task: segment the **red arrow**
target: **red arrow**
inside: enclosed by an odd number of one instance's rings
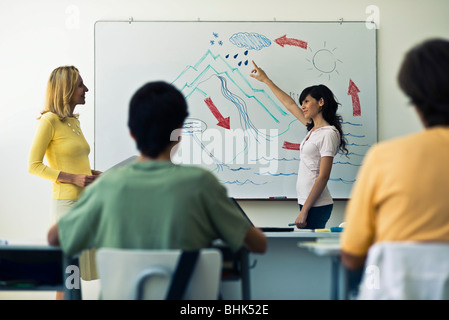
[[[360,91],[353,81],[350,79],[348,91],[347,95],[351,95],[352,99],[353,111],[353,116],[361,116],[361,112],[360,101],[358,95],[358,94]]]
[[[217,125],[222,127],[226,129],[230,129],[230,117],[224,118],[218,109],[215,105],[210,97],[209,97],[204,100],[207,105],[212,113],[218,121]]]
[[[291,150],[300,150],[300,144],[293,143],[286,141],[285,140],[282,148],[284,149]]]
[[[285,45],[296,46],[305,49],[307,49],[307,42],[300,40],[292,38],[287,38],[285,34],[284,36],[274,40],[276,43],[282,47],[284,47]]]

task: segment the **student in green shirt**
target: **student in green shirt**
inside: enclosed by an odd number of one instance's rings
[[[106,172],[92,184],[84,190],[77,204],[56,224],[51,227],[48,233],[48,241],[50,245],[60,245],[65,254],[74,255],[87,248],[98,248],[102,247],[140,249],[172,249],[195,250],[211,246],[214,239],[222,239],[235,252],[245,245],[250,252],[262,253],[266,251],[267,240],[263,232],[249,223],[242,215],[228,196],[226,190],[210,172],[198,167],[173,164],[170,160],[170,152],[179,143],[170,139],[173,131],[181,128],[188,114],[186,102],[181,92],[171,85],[164,82],[152,82],[146,84],[135,93],[130,102],[128,126],[141,154],[137,161],[122,167],[112,169]]]

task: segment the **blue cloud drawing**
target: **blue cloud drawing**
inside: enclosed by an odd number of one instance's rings
[[[244,48],[251,49],[260,50],[265,47],[269,47],[271,45],[271,41],[266,37],[263,35],[256,33],[240,32],[231,36],[229,40],[233,44],[240,48]]]

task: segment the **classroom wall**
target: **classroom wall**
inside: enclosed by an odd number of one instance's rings
[[[374,18],[380,22],[378,32],[378,140],[384,140],[421,130],[422,126],[407,100],[399,90],[396,81],[396,74],[405,51],[415,44],[427,38],[440,36],[448,38],[449,22],[447,15],[449,4],[448,0],[317,0],[311,1],[289,0],[229,1],[211,0],[97,0],[93,1],[81,0],[64,1],[60,0],[0,0],[0,103],[1,107],[0,124],[0,239],[45,239],[48,224],[51,190],[51,182],[31,175],[27,172],[27,161],[29,149],[37,123],[36,119],[42,107],[47,79],[54,68],[61,65],[72,64],[78,67],[88,88],[86,105],[77,107],[84,133],[93,151],[94,79],[94,23],[98,20],[128,20],[129,16],[136,20],[196,20],[279,21],[319,21],[354,20],[363,21]],[[295,219],[298,209],[295,201],[244,201],[242,205],[257,225],[284,226]],[[342,223],[346,201],[337,201],[328,227]]]

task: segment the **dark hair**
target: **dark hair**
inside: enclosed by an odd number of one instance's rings
[[[161,81],[147,83],[137,90],[131,99],[129,109],[128,127],[136,140],[137,147],[141,153],[152,158],[156,157],[164,151],[172,142],[171,137],[173,130],[178,129],[183,123],[188,114],[186,101],[182,93],[172,85]]]
[[[321,84],[308,87],[303,90],[299,98],[299,105],[301,106],[306,97],[309,95],[315,99],[319,101],[323,97],[324,104],[322,108],[322,113],[323,117],[328,123],[336,128],[340,134],[340,141],[339,150],[346,153],[348,156],[348,151],[346,147],[347,141],[343,134],[342,127],[341,123],[343,119],[337,112],[338,106],[341,104],[337,102],[333,93],[327,86]],[[307,125],[307,129],[310,131],[315,125],[312,119]]]
[[[449,125],[449,41],[442,39],[432,39],[424,42],[408,51],[398,73],[398,83],[403,92],[410,98],[412,103],[421,113],[426,126],[430,127],[438,125]]]

